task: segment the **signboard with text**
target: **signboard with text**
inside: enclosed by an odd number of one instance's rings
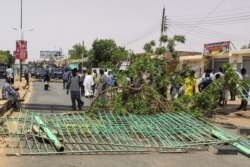
[[[230,49],[230,41],[223,41],[225,42],[221,42],[206,44],[204,44],[204,54],[216,54],[224,52],[228,52]]]
[[[40,58],[43,59],[52,59],[50,58],[56,59],[60,59],[61,57],[61,52],[59,51],[40,51]]]
[[[16,54],[16,59],[19,59],[21,61],[25,61],[27,58],[27,41],[21,40],[17,40],[16,43],[16,49],[15,56]]]

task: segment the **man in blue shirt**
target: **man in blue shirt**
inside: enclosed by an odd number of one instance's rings
[[[11,87],[11,80],[10,78],[6,78],[6,80],[4,84],[3,83],[2,92],[2,97],[3,99],[10,100],[12,105],[15,107],[17,107],[17,105],[16,104],[19,97],[19,93],[16,91],[19,89],[15,89],[12,85]]]

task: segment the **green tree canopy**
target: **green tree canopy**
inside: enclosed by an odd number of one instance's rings
[[[94,60],[96,64],[99,64],[101,62],[106,62],[111,61],[112,56],[117,46],[114,40],[108,39],[99,39],[101,40],[96,39],[93,43],[92,45],[93,49]]]
[[[153,53],[153,47],[156,45],[154,40],[151,41],[145,44],[143,48],[146,52],[147,53]]]
[[[4,51],[0,50],[0,63],[7,64],[14,64],[15,63],[15,59],[14,58],[11,54],[10,51],[6,50],[8,51]]]
[[[8,63],[8,59],[7,55],[1,54],[0,55],[0,64],[4,64]]]
[[[82,56],[83,50],[84,52],[84,57],[87,57],[87,51],[85,47],[84,46],[84,49],[82,45],[78,43],[79,44],[75,44],[72,48],[72,49],[69,50],[68,53],[70,55],[70,59],[80,59]]]
[[[92,46],[93,52],[93,62],[97,67],[97,65],[110,62],[115,65],[121,61],[126,60],[128,55],[128,51],[125,48],[117,46],[117,45],[114,40],[110,39],[97,39],[93,42]]]
[[[174,37],[170,38],[166,35],[162,35],[159,40],[162,45],[163,46],[156,47],[154,50],[155,42],[153,41],[149,42],[145,44],[143,49],[148,53],[152,54],[155,53],[156,55],[160,55],[164,54],[164,53],[169,51],[171,54],[173,58],[175,58],[177,57],[177,53],[174,48],[175,48],[177,42],[178,43],[185,43],[185,37],[181,35],[174,35]]]

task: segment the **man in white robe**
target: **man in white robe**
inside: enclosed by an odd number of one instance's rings
[[[92,98],[94,94],[93,93],[93,88],[92,90],[94,83],[93,77],[90,72],[87,72],[89,73],[85,76],[83,84],[85,92],[85,97],[88,97],[86,98],[90,97]]]

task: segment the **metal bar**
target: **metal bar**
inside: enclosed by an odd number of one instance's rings
[[[54,145],[59,152],[60,152],[64,151],[64,147],[63,146],[54,134],[44,123],[40,118],[39,116],[34,115],[33,117],[35,120],[38,126],[42,128],[48,137],[49,138],[52,140]]]

